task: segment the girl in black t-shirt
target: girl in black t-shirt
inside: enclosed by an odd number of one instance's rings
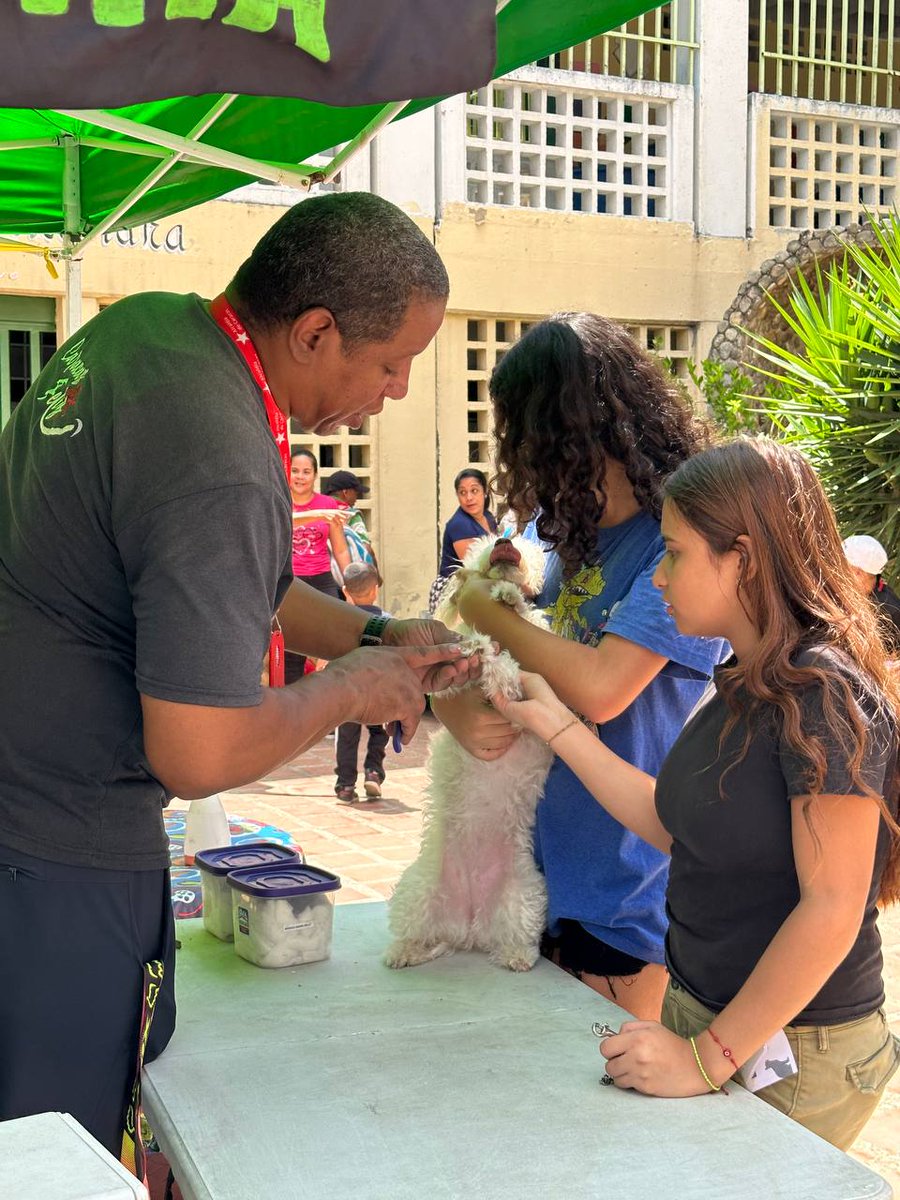
[[[872,611],[851,580],[832,510],[813,471],[798,452],[763,438],[742,439],[693,456],[667,480],[661,528],[667,549],[654,577],[682,635],[727,638],[734,651],[694,711],[655,780],[613,755],[576,721],[540,677],[524,675],[526,700],[515,704],[493,699],[500,712],[545,737],[613,817],[671,856],[667,960],[671,976],[661,1023],[631,1021],[601,1043],[611,1083],[657,1096],[683,1096],[718,1090],[742,1066],[745,1084],[774,1106],[843,1149],[853,1142],[900,1062],[900,1044],[886,1026],[876,906],[900,899],[900,829],[897,824],[900,677],[891,671]]]

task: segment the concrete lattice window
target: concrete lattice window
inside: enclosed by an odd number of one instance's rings
[[[466,192],[469,203],[652,218],[670,217],[669,160],[671,125],[671,101],[662,98],[546,86],[506,79],[466,95]]]
[[[370,419],[366,418],[358,431],[342,428],[334,433],[322,436],[305,434],[295,420],[291,422],[291,448],[310,448],[316,455],[319,462],[319,483],[337,469],[350,470],[370,486],[370,494],[359,501],[357,508],[364,512],[367,526],[374,539],[376,533],[376,510],[372,508],[372,497],[377,494],[378,480],[373,444],[373,432],[370,426]]]
[[[467,465],[481,469],[489,475],[495,468],[492,443],[493,429],[488,384],[492,370],[508,348],[534,324],[534,320],[505,316],[472,316],[467,319],[465,376],[467,391],[466,417],[467,423]],[[695,327],[691,325],[674,325],[662,323],[638,324],[621,322],[641,347],[656,354],[678,379],[688,380],[688,363],[694,354],[695,342]]]
[[[897,178],[900,155],[900,118],[892,122],[857,120],[821,113],[795,113],[772,110],[768,117],[769,150],[768,157],[768,222],[769,226],[800,229],[823,229],[847,226],[864,218],[866,212],[890,211],[898,199]]]
[[[682,380],[689,380],[688,364],[694,356],[695,342],[695,327],[690,325],[648,324],[635,324],[621,322],[642,348],[653,353],[661,359],[670,373]]]
[[[467,429],[467,465],[478,468],[489,475],[493,470],[491,405],[488,390],[488,384],[491,373],[509,346],[531,327],[535,322],[506,316],[468,317],[466,327],[466,353],[465,374],[467,393],[466,413]]]

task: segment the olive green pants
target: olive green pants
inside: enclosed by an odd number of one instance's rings
[[[900,1065],[900,1040],[891,1034],[882,1009],[863,1017],[842,1024],[826,1026],[789,1026],[784,1029],[799,1069],[796,1074],[760,1090],[756,1096],[844,1151],[850,1147],[874,1111],[889,1080]],[[696,1036],[708,1026],[716,1014],[671,980],[663,1000],[661,1023],[681,1037]]]

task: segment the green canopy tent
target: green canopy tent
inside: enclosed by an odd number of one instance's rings
[[[364,54],[412,60],[412,67],[396,75],[406,86],[397,99],[379,103],[352,103],[358,96],[383,94],[393,78],[365,69],[352,47],[343,96],[349,107],[314,99],[229,92],[183,95],[119,107],[85,109],[78,95],[96,95],[90,64],[108,61],[124,27],[109,25],[93,32],[96,45],[88,48],[86,65],[68,93],[53,85],[21,83],[24,99],[33,101],[32,86],[47,86],[55,102],[67,95],[77,99],[57,108],[0,108],[0,234],[58,236],[54,251],[66,261],[69,331],[80,325],[80,253],[104,232],[162,218],[217,197],[255,179],[303,188],[330,178],[388,122],[433,104],[438,87],[453,80],[457,91],[478,86],[517,67],[593,37],[659,5],[659,0],[570,0],[554,6],[545,0],[502,0],[497,6],[494,60],[493,0],[366,0],[393,19],[384,31],[371,24]],[[319,10],[329,45],[312,48],[321,56],[337,45],[333,15],[354,19],[361,9],[357,0],[230,0],[231,10],[293,9],[294,13]],[[270,81],[282,91],[294,84],[302,96],[329,95],[336,83],[313,53],[300,48],[301,59],[312,69]],[[421,49],[413,55],[406,41],[414,13],[439,14],[444,8],[465,34],[454,46],[446,21],[417,26],[419,42],[431,31],[430,62]],[[30,20],[56,21],[68,14],[68,0],[18,0]],[[121,21],[123,13],[143,14],[145,0],[92,0],[92,13]],[[167,0],[166,11],[196,18],[199,11],[216,14],[216,0]],[[458,74],[447,73],[448,54],[469,45]],[[325,169],[309,159],[334,146],[344,146]],[[143,96],[154,83],[144,74],[134,80],[135,93]],[[35,46],[6,40],[20,61]],[[481,30],[488,49],[487,63],[481,45],[466,43]],[[491,28],[483,27],[485,2],[490,6]],[[223,67],[219,87],[235,83]],[[0,83],[0,98],[16,98]],[[236,78],[246,86],[246,79],[235,65]],[[65,77],[66,61],[55,64]],[[326,68],[342,69],[338,58]],[[172,86],[160,83],[161,95]],[[173,21],[162,29],[169,36]]]

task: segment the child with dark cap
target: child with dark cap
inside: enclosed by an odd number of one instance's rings
[[[356,723],[348,722],[339,725],[336,742],[336,795],[339,802],[349,804],[359,799],[356,789],[358,769],[358,751],[362,727]],[[348,565],[343,574],[343,592],[348,602],[376,616],[389,616],[376,602],[379,583],[377,568],[372,564],[355,562]],[[383,725],[369,725],[368,730],[368,742],[364,763],[364,787],[366,799],[379,799],[385,775],[383,764],[388,735]]]

